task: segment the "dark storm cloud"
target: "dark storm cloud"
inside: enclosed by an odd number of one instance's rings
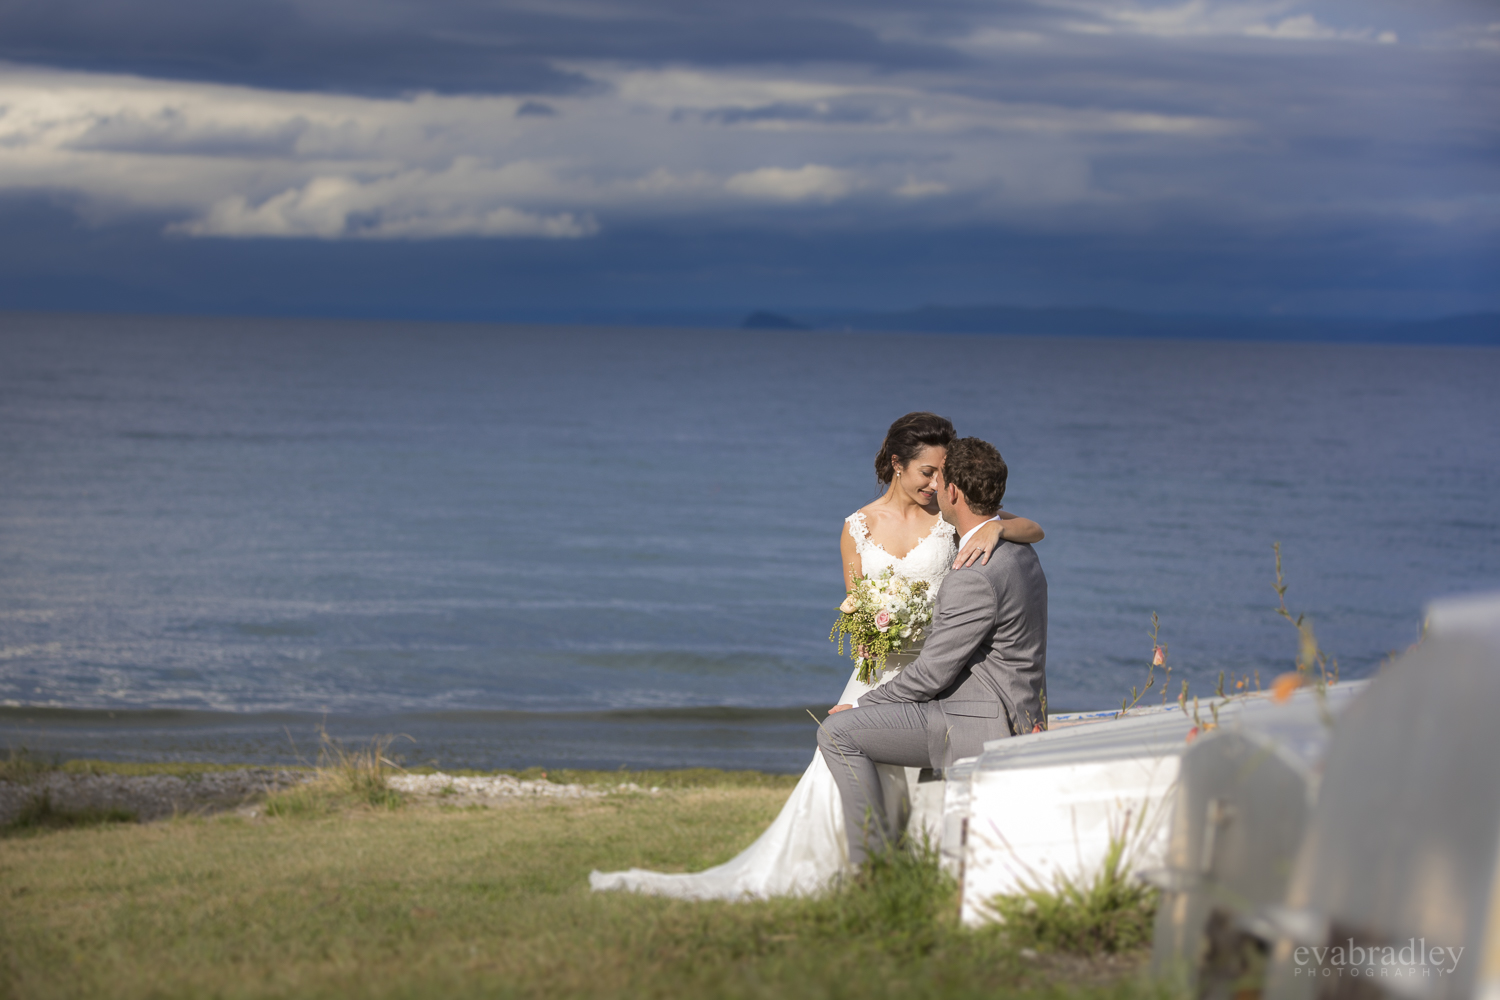
[[[546,58],[523,51],[503,51],[438,37],[432,21],[419,18],[420,6],[366,18],[324,15],[311,6],[276,0],[199,3],[188,0],[137,0],[122,4],[109,0],[23,0],[0,5],[0,58],[62,68],[280,89],[385,94],[413,91],[547,93],[577,92],[589,85],[586,77],[554,67]]]
[[[413,92],[551,94],[576,93],[591,86],[587,77],[556,65],[567,59],[600,59],[650,63],[673,62],[713,65],[838,62],[888,69],[952,66],[965,60],[941,42],[889,40],[840,10],[840,4],[741,3],[624,3],[584,8],[446,0],[439,2],[313,2],[288,0],[14,0],[0,7],[0,59],[79,70],[282,89],[377,94]]]
[[[1493,279],[1500,242],[1500,21],[1486,0],[992,0],[988,2],[860,0],[14,0],[0,5],[1,142],[0,191],[11,220],[1,247],[0,305],[519,316],[565,300],[605,308],[666,304],[913,306],[923,302],[1107,303],[1139,308],[1432,313],[1500,305]]]

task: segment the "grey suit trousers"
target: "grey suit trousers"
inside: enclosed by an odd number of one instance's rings
[[[936,704],[903,702],[848,709],[831,715],[819,727],[818,743],[842,796],[850,860],[855,866],[862,865],[871,851],[884,850],[898,839],[901,831],[887,829],[887,811],[876,762],[911,767],[931,767],[928,731],[928,713],[937,710]]]

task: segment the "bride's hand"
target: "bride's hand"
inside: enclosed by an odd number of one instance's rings
[[[1003,521],[989,521],[977,529],[965,547],[957,554],[952,568],[957,569],[971,565],[977,560],[986,565],[989,557],[1003,537]]]
[[[853,708],[853,706],[849,704],[841,704],[831,707],[828,713],[830,715]]]
[[[999,514],[999,520],[986,523],[977,530],[968,543],[957,555],[951,568],[956,569],[971,565],[978,559],[982,565],[986,563],[1001,539],[1013,542],[1029,544],[1041,541],[1045,536],[1039,525],[1029,519],[1016,516],[1002,510]]]

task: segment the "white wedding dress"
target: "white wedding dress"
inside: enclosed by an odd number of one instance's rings
[[[848,868],[848,854],[842,803],[832,775],[819,750],[774,822],[751,846],[730,861],[702,872],[678,874],[634,869],[622,872],[591,872],[590,883],[595,891],[624,890],[689,899],[739,899],[812,894]],[[865,515],[857,512],[846,519],[866,576],[891,568],[910,579],[930,581],[935,591],[951,566],[957,550],[954,528],[940,519],[927,536],[902,558],[896,559],[869,538]],[[907,781],[904,767],[879,764],[889,814],[897,825],[904,823],[907,809]],[[915,651],[891,656],[875,686],[885,682],[916,657]],[[873,688],[857,679],[855,670],[836,703],[849,703]]]

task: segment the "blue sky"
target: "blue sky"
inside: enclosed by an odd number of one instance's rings
[[[1500,308],[1500,6],[1469,0],[1390,2],[1036,0],[1032,2],[782,2],[378,0],[11,0],[0,8],[0,308],[63,308],[527,319],[774,308],[907,308],[926,303],[1098,304],[1168,311],[1421,317]]]

